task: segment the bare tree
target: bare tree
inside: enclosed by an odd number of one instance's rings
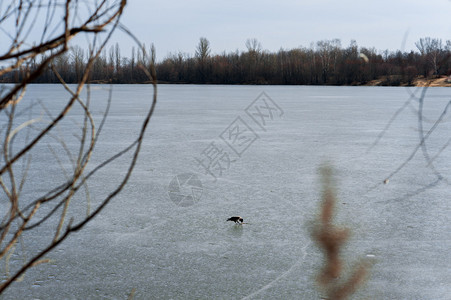
[[[76,46],[71,47],[71,50],[73,59],[73,63],[75,75],[75,82],[79,82],[81,79],[84,72],[84,51],[81,47],[76,45]]]
[[[245,68],[246,68],[249,75],[250,76],[246,79],[254,83],[258,82],[257,81],[257,75],[262,55],[262,47],[260,43],[256,38],[251,38],[253,39],[247,39],[245,43],[245,45],[248,50],[248,52],[243,55],[245,58]]]
[[[247,48],[249,53],[258,53],[262,51],[262,47],[260,42],[255,38],[251,38],[253,39],[247,39],[245,43],[246,48]]]
[[[339,51],[341,47],[341,43],[339,39],[335,39],[333,40],[325,40],[317,42],[317,52],[319,53],[322,69],[323,84],[329,82],[330,71],[335,72],[336,68],[337,60]]]
[[[120,44],[116,43],[114,48],[115,64],[115,72],[118,77],[121,71],[121,57],[119,45]]]
[[[196,57],[201,61],[205,61],[209,56],[211,51],[210,46],[210,42],[205,37],[201,37],[199,41],[199,43],[196,49]]]
[[[444,54],[444,50],[441,39],[427,37],[425,38],[420,38],[419,42],[414,43],[426,61],[426,64],[429,65],[433,75],[439,75],[439,69],[440,65],[443,61]],[[425,70],[426,72],[429,70]]]
[[[199,68],[198,69],[199,77],[201,82],[204,83],[208,77],[209,73],[209,58],[211,50],[210,47],[210,43],[206,38],[202,37],[201,36],[198,46],[197,46],[195,54],[198,61]]]
[[[5,52],[0,54],[0,63],[6,66],[0,70],[0,76],[22,71],[24,76],[20,82],[11,87],[1,87],[0,92],[0,119],[2,119],[0,131],[1,146],[0,155],[0,258],[8,269],[10,258],[20,240],[25,236],[43,232],[45,236],[51,234],[51,239],[39,249],[33,249],[31,257],[27,257],[19,267],[14,269],[0,285],[0,294],[28,270],[38,264],[47,262],[45,256],[68,238],[71,234],[80,230],[97,216],[112,199],[119,194],[129,179],[136,163],[146,129],[156,104],[156,77],[153,65],[149,64],[142,68],[153,84],[154,94],[149,103],[149,109],[133,142],[119,152],[110,154],[100,163],[93,165],[91,158],[95,151],[108,109],[98,125],[90,110],[90,101],[89,92],[84,100],[81,93],[92,71],[112,33],[116,30],[127,0],[115,1],[102,0],[88,4],[83,1],[83,9],[87,5],[92,5],[86,10],[91,12],[83,17],[79,12],[82,8],[79,1],[66,0],[62,2],[48,1],[47,5],[30,1],[13,1],[5,7],[0,7],[0,25],[13,26],[8,35],[9,45]],[[22,194],[24,185],[27,181],[39,179],[39,175],[31,179],[27,178],[30,167],[36,162],[31,155],[34,150],[47,144],[56,164],[60,163],[60,155],[53,152],[49,140],[56,142],[65,153],[70,163],[70,170],[61,163],[66,179],[60,184],[43,192],[37,190],[26,197]],[[100,200],[84,214],[79,214],[76,220],[67,218],[72,198],[84,196],[89,203],[89,194],[80,193],[97,172],[127,152],[131,157],[123,176],[104,198]],[[23,103],[28,84],[40,76],[47,69],[51,69],[67,91],[69,97],[57,114],[51,113],[44,107],[46,122],[43,126],[35,126],[41,119],[32,117],[33,104]],[[58,62],[63,63],[73,38],[81,33],[92,40],[89,54],[75,90],[66,85],[58,69]],[[57,134],[58,127],[76,107],[82,111],[77,122],[79,124],[78,141],[75,145],[65,143],[64,138]],[[41,35],[37,40],[30,42],[30,33],[38,24],[36,19],[44,19]],[[32,69],[26,67],[32,63],[38,65]],[[59,26],[61,18],[64,24]],[[7,41],[3,38],[2,43]]]

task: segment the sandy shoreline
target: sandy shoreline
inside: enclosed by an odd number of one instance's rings
[[[445,76],[437,78],[425,78],[421,76],[413,80],[412,86],[425,87],[423,86],[436,87],[451,87],[451,77],[445,77]],[[391,84],[387,84],[387,78],[379,78],[381,79],[373,80],[371,81],[364,85],[371,86],[398,86]],[[407,86],[408,84],[404,82],[400,82],[399,86]]]

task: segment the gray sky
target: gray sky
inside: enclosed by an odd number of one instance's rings
[[[281,48],[288,49],[299,47],[309,47],[311,43],[326,39],[330,40],[336,38],[340,39],[343,47],[347,47],[353,39],[361,47],[374,47],[378,50],[415,50],[415,42],[424,37],[441,38],[444,42],[451,39],[451,0],[380,0],[376,1],[334,0],[277,0],[222,0],[129,0],[121,21],[147,46],[154,42],[157,52],[157,59],[161,60],[171,53],[183,52],[193,55],[200,37],[205,37],[209,40],[213,54],[218,53],[246,50],[245,43],[248,38],[256,38],[265,50],[277,51]],[[8,22],[0,23],[0,53],[3,53],[10,44],[14,18],[10,18]],[[119,43],[122,56],[130,57],[131,47],[137,45],[124,33],[117,31],[110,44]],[[45,13],[38,19],[26,41],[29,46],[34,43],[42,35]],[[86,37],[81,36],[71,41],[75,44],[87,49],[88,45]],[[61,32],[62,17],[58,15],[54,19],[59,21],[55,28],[60,28],[55,33]],[[0,1],[0,8],[4,10],[7,2]],[[407,39],[404,48],[402,48],[405,35]],[[47,36],[55,31],[49,30]]]
[[[415,49],[415,42],[421,37],[428,36],[445,40],[451,40],[451,0],[380,0],[376,1],[330,0],[303,1],[285,0],[274,1],[262,0],[230,0],[226,1],[206,0],[129,0],[122,22],[143,42],[149,45],[153,42],[156,46],[158,59],[162,59],[170,52],[174,53],[181,52],[193,54],[200,37],[206,37],[210,42],[212,53],[230,52],[237,50],[245,50],[245,41],[249,38],[256,38],[265,50],[276,51],[281,48],[290,49],[301,46],[309,47],[311,42],[327,39],[340,38],[343,47],[347,47],[352,39],[356,40],[359,46],[374,47],[378,50],[392,50],[401,49],[403,38],[407,34],[405,50]],[[123,54],[128,55],[129,49],[133,45],[132,41],[123,34],[117,34],[114,38],[114,42],[119,42]]]

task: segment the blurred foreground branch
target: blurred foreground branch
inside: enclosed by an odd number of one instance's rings
[[[343,271],[343,266],[344,262],[340,256],[340,253],[349,237],[349,229],[345,228],[340,228],[333,224],[333,220],[336,200],[335,197],[335,190],[331,167],[327,166],[322,166],[321,171],[323,189],[321,209],[318,219],[312,234],[313,238],[325,255],[325,260],[323,268],[319,274],[317,280],[320,285],[325,291],[327,295],[327,299],[332,299],[336,300],[345,299],[354,293],[360,285],[364,282],[368,272],[369,267],[368,263],[361,261],[347,274]]]

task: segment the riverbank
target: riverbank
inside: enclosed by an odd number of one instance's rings
[[[441,87],[451,87],[451,77],[443,77],[439,78],[431,79],[419,78],[414,82],[415,86],[422,86]]]
[[[423,87],[427,86],[432,87],[451,87],[451,77],[442,76],[437,78],[426,78],[422,76],[419,76],[413,80],[409,85],[409,83],[400,81],[399,78],[385,76],[378,79],[370,81],[364,85],[369,86],[414,86]]]
[[[423,87],[427,86],[432,87],[451,87],[451,76],[443,76],[436,78],[426,78],[422,76],[419,76],[410,82],[403,81],[400,75],[393,75],[391,76],[383,76],[377,79],[372,80],[365,83],[358,82],[354,82],[348,85],[351,86],[414,86]],[[200,84],[215,85],[279,85],[281,84],[259,83],[245,83],[239,84],[231,83],[227,84],[207,83],[202,83]],[[88,83],[95,84],[131,84],[129,83],[114,83],[110,81],[106,80],[93,80]],[[161,80],[157,80],[159,84],[198,84],[200,83],[182,82],[173,82]],[[145,80],[147,81],[131,83],[134,84],[151,84],[151,81]],[[337,86],[333,84],[309,84],[311,85],[326,86],[330,85]],[[12,83],[13,84],[18,83],[16,82],[1,81],[0,79],[0,84]],[[51,82],[39,82],[38,84],[42,83],[46,84]],[[295,84],[285,84],[288,86],[297,85]],[[341,86],[347,86],[346,84]]]

